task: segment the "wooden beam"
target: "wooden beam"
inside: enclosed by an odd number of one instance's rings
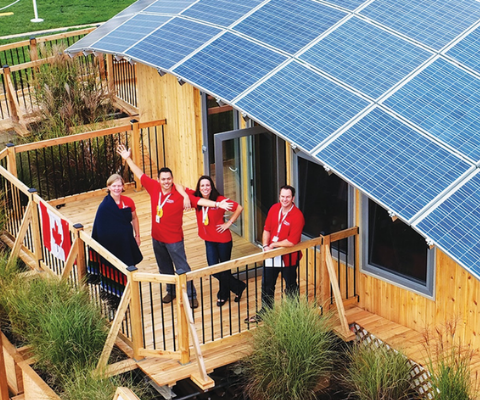
[[[131,281],[129,280],[126,285],[120,302],[113,321],[104,347],[96,368],[95,373],[100,375],[104,373],[112,350],[116,340],[117,336],[130,302],[131,296]]]
[[[33,205],[36,204],[32,201],[29,201],[28,205],[25,211],[22,221],[21,226],[15,240],[8,262],[12,262],[18,255],[24,239],[28,229],[28,227],[32,219],[31,217]]]
[[[177,312],[178,330],[178,344],[181,354],[180,364],[186,364],[190,362],[189,343],[189,336],[188,331],[189,329],[187,321],[186,311],[185,307],[188,306],[188,295],[187,297],[187,301],[186,303],[181,295],[180,296],[176,303]],[[185,273],[181,275],[175,275],[177,280],[176,287],[176,294],[182,294],[182,288],[187,286],[187,278]]]
[[[190,333],[194,347],[196,355],[197,362],[199,370],[199,375],[201,383],[202,388],[205,384],[210,385],[212,380],[207,374],[204,360],[200,346],[200,344],[197,333],[195,327],[195,323],[193,319],[192,312],[189,302],[188,295],[186,289],[186,282],[183,282],[181,290],[185,313],[187,317],[189,325]]]
[[[0,400],[9,400],[8,382],[7,379],[5,362],[4,358],[3,343],[2,335],[0,335]]]
[[[330,281],[335,300],[337,307],[337,314],[341,324],[342,328],[345,332],[345,336],[349,334],[349,327],[345,313],[345,309],[343,303],[338,283],[338,280],[335,271],[330,251],[330,244],[325,244],[322,249],[323,251],[325,248],[325,258],[328,272],[330,277]]]
[[[128,282],[131,288],[130,311],[131,322],[132,330],[131,330],[134,358],[136,360],[140,360],[144,358],[144,357],[140,355],[139,351],[143,346],[143,330],[142,325],[141,310],[142,306],[140,300],[140,292],[139,283],[134,281],[131,277],[133,273],[128,272],[127,274]]]

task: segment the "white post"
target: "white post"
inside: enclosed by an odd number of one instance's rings
[[[38,17],[37,7],[36,2],[36,0],[33,0],[33,3],[35,18],[30,20],[32,21],[30,22],[43,22],[44,20]]]

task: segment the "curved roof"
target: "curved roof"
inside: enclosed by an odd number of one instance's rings
[[[480,156],[480,2],[473,0],[140,0],[69,48],[67,52],[96,51],[119,55],[172,74],[227,103],[312,156],[419,232],[471,272],[480,278],[480,177],[478,173]]]

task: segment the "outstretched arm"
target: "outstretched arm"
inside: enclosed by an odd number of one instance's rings
[[[225,199],[220,202],[216,202],[208,199],[200,198],[202,199],[199,199],[197,204],[201,206],[209,207],[213,208],[214,207],[218,207],[226,211],[230,211],[232,209],[233,205],[233,204],[229,199]]]
[[[133,161],[131,157],[131,149],[127,149],[124,144],[120,144],[117,149],[117,153],[124,159],[129,167],[136,177],[140,179],[143,174],[143,172]]]
[[[177,191],[178,192],[183,196],[184,200],[184,210],[188,211],[191,207],[191,204],[190,199],[183,186],[179,184],[175,183],[175,187]]]

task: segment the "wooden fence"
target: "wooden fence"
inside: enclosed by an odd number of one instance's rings
[[[358,231],[356,227],[327,236],[305,241],[291,248],[256,254],[175,276],[137,271],[135,267],[126,265],[83,231],[83,227],[69,222],[69,232],[72,242],[72,248],[65,262],[53,256],[42,242],[41,227],[38,208],[42,203],[50,213],[63,218],[60,210],[53,205],[90,196],[90,192],[68,196],[58,199],[45,189],[43,193],[51,200],[48,204],[38,190],[18,179],[21,163],[32,164],[33,156],[21,158],[29,152],[48,152],[68,144],[78,149],[82,147],[79,143],[120,135],[118,140],[127,142],[132,149],[134,162],[151,176],[162,165],[164,154],[157,155],[158,143],[164,140],[163,131],[160,139],[150,137],[150,130],[154,129],[158,133],[165,121],[156,121],[149,123],[141,123],[23,145],[8,147],[0,153],[0,182],[4,188],[3,207],[5,214],[5,231],[1,238],[12,248],[11,257],[19,256],[34,270],[47,271],[68,280],[74,285],[86,285],[105,315],[112,323],[105,347],[96,370],[112,374],[129,367],[124,364],[107,366],[108,357],[118,337],[131,347],[135,361],[149,356],[164,357],[186,363],[191,360],[191,350],[196,353],[199,370],[199,386],[207,388],[213,385],[203,364],[202,351],[229,343],[244,334],[253,327],[242,320],[258,312],[261,306],[261,288],[260,279],[267,259],[297,251],[304,252],[298,271],[300,294],[325,309],[336,307],[343,334],[347,337],[350,333],[343,308],[346,301],[358,301],[356,296],[357,254],[354,246],[352,257],[335,249],[349,246],[338,246],[339,241],[349,241],[355,244]],[[116,267],[118,273],[125,277],[127,283],[119,304],[113,307],[102,299],[101,288],[87,279],[87,260],[91,248]],[[224,309],[211,306],[217,300],[212,288],[212,275],[229,270],[247,283],[245,292],[246,302],[230,303]],[[176,285],[177,301],[169,304],[161,303],[162,293],[166,284]],[[191,309],[186,289],[187,284],[194,284],[197,289],[200,306],[198,310]],[[126,181],[141,187],[129,172],[125,170]],[[108,139],[112,144],[111,153],[118,141]],[[111,168],[118,168],[117,163],[111,162]],[[108,173],[103,169],[99,175],[104,176]],[[155,152],[149,144],[155,142]],[[44,176],[49,168],[42,168]],[[31,182],[41,182],[40,177]]]
[[[32,82],[35,71],[45,64],[50,64],[56,57],[46,55],[57,46],[72,44],[96,28],[88,28],[80,31],[76,31],[36,38],[25,41],[0,46],[0,58],[2,62],[0,70],[0,128],[14,128],[22,135],[28,135],[27,125],[35,120],[37,110]],[[105,85],[111,93],[115,93],[116,99],[116,106],[131,115],[137,115],[136,74],[135,66],[122,59],[117,59],[111,55],[78,53],[75,57],[78,61],[84,74],[89,74],[95,76],[100,85]]]

